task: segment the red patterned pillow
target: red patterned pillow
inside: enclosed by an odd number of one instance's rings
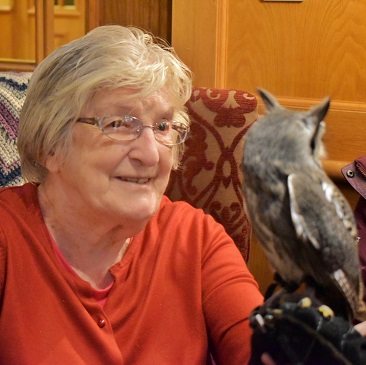
[[[165,194],[173,200],[184,200],[210,214],[223,225],[228,233],[233,239],[246,260],[248,260],[251,228],[244,206],[242,190],[242,184],[243,180],[240,168],[243,148],[243,138],[249,127],[258,117],[256,96],[240,90],[219,89],[196,87],[193,91],[191,98],[187,105],[190,117],[192,122],[190,135],[186,142],[186,148],[180,169],[172,172],[171,180]]]

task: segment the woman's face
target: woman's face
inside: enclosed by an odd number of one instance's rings
[[[110,222],[118,221],[142,223],[144,225],[158,210],[162,196],[167,186],[173,162],[172,148],[163,145],[156,141],[151,128],[143,128],[140,138],[130,141],[118,141],[110,139],[96,126],[80,123],[76,123],[73,128],[73,135],[71,147],[65,161],[59,162],[57,156],[50,156],[47,162],[50,181],[56,181],[58,190],[62,189],[63,192],[78,213]],[[135,98],[125,100],[127,96],[135,94],[133,90],[122,88],[116,89],[104,89],[96,93],[89,105],[83,111],[81,117],[98,117],[112,115],[130,115],[136,117],[145,124],[151,125],[164,118],[173,119],[174,110],[167,94],[164,89],[142,100]]]

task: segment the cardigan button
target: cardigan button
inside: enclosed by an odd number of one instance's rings
[[[103,318],[99,318],[98,321],[98,326],[101,328],[105,327],[106,323],[106,320]]]

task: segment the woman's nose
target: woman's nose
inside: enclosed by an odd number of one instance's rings
[[[148,166],[152,166],[156,164],[159,160],[159,142],[156,141],[154,132],[152,128],[143,128],[140,135],[137,139],[132,142],[132,149],[130,153],[130,156],[141,161],[144,164]]]

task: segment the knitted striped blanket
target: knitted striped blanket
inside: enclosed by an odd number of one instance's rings
[[[24,101],[29,80],[32,74],[29,72],[18,73],[12,72],[0,72],[0,159],[0,187],[5,186],[9,186],[20,185],[24,182],[21,173],[20,161],[16,143],[20,111]]]

